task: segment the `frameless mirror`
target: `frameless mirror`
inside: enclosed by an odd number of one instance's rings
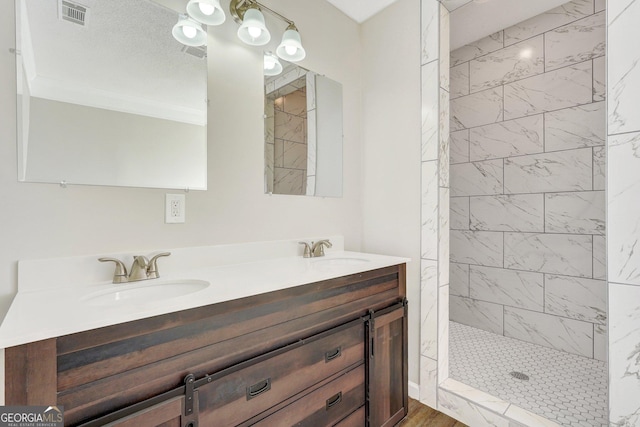
[[[16,0],[16,35],[18,126],[18,174],[19,181],[162,188],[207,189],[207,72],[206,49],[183,46],[172,37],[171,30],[178,17],[176,12],[148,0],[83,0],[78,3],[66,0]]]
[[[265,76],[265,193],[282,194],[334,197],[342,197],[343,128],[342,85],[336,81],[280,59],[282,70],[277,76]]]

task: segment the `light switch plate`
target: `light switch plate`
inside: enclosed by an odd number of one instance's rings
[[[186,198],[184,194],[166,194],[165,209],[165,223],[169,224],[178,223],[184,223],[186,216]]]

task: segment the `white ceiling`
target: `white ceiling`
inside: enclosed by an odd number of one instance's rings
[[[206,124],[206,61],[182,52],[183,46],[173,38],[170,31],[177,19],[177,14],[148,0],[83,0],[77,1],[89,8],[85,27],[58,18],[58,0],[21,0],[20,5],[19,38],[25,71],[31,95],[48,99],[196,124]]]
[[[340,10],[356,22],[361,23],[393,3],[398,0],[326,0]]]

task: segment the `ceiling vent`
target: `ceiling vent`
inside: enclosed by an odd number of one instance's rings
[[[203,59],[207,57],[207,49],[206,45],[202,46],[188,46],[184,45],[182,49],[182,52],[196,57],[200,59]]]
[[[85,26],[87,16],[88,12],[88,8],[85,6],[65,0],[59,0],[59,18],[63,20],[67,21],[83,26]]]

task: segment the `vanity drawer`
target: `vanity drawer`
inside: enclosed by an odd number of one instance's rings
[[[364,426],[364,420],[365,386],[364,382],[365,374],[364,365],[360,365],[325,385],[289,405],[281,410],[253,425],[262,427],[285,426],[306,426],[311,427],[334,426]],[[349,421],[350,415],[361,406],[362,412]]]
[[[366,425],[366,419],[365,406],[361,406],[360,408],[334,426],[337,427],[361,427]]]
[[[243,363],[237,369],[230,368],[228,375],[223,372],[213,375],[211,383],[199,388],[200,425],[216,425],[235,426],[304,391],[333,375],[364,362],[364,322],[358,321],[337,328],[335,332],[326,332],[294,345],[287,351],[277,351]]]

